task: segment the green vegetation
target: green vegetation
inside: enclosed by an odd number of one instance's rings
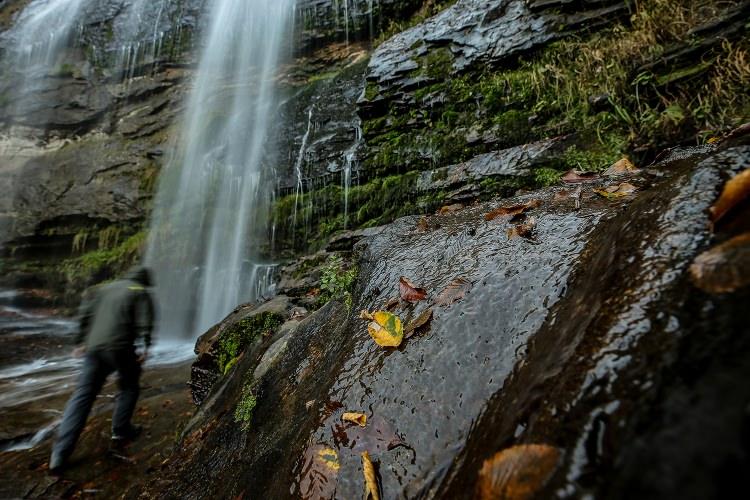
[[[377,46],[395,35],[421,23],[448,7],[456,3],[456,0],[426,0],[422,5],[418,11],[413,14],[410,18],[403,20],[391,19],[389,25],[376,39],[373,45]]]
[[[146,238],[146,231],[136,233],[121,241],[121,229],[108,228],[99,232],[99,249],[87,252],[79,256],[63,261],[61,268],[66,282],[75,289],[83,289],[92,277],[98,281],[108,279],[121,274],[137,261]],[[85,247],[90,233],[85,232],[79,232],[73,239],[73,251],[82,251]]]
[[[357,268],[353,266],[346,267],[343,260],[339,255],[331,255],[322,270],[320,287],[321,293],[317,300],[321,306],[331,300],[337,300],[343,302],[350,311],[352,307],[352,293],[357,274]]]
[[[258,401],[255,392],[255,383],[251,380],[244,384],[241,394],[240,400],[235,409],[234,418],[236,423],[240,423],[243,430],[248,430],[252,422],[253,413]]]
[[[269,335],[283,323],[283,318],[280,314],[272,312],[263,312],[245,318],[231,325],[221,333],[218,342],[217,360],[219,369],[222,374],[227,374],[237,361],[246,348],[254,342],[260,335]]]

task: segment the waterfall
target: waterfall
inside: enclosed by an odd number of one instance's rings
[[[353,167],[357,166],[357,153],[362,144],[363,139],[361,126],[358,124],[355,131],[355,140],[351,147],[344,153],[344,167],[342,177],[344,203],[343,201],[344,211],[344,222],[343,227],[347,230],[348,223],[349,192],[351,188],[352,174]]]
[[[2,36],[10,41],[7,59],[12,65],[10,69],[15,73],[14,90],[10,100],[14,105],[8,110],[11,117],[23,119],[25,114],[34,112],[36,96],[43,92],[55,89],[57,85],[53,77],[65,70],[63,57],[65,50],[69,46],[80,29],[80,16],[82,9],[90,0],[35,0],[25,7],[10,30]]]
[[[156,271],[157,297],[163,314],[161,324],[165,337],[193,338],[214,324],[241,302],[256,299],[264,292],[274,265],[261,262],[259,257],[267,222],[267,208],[273,195],[271,179],[274,146],[269,133],[277,109],[274,79],[283,45],[289,42],[289,27],[294,5],[293,0],[215,0],[210,8],[210,26],[206,35],[195,82],[189,99],[180,137],[162,174],[156,198],[146,260]]]

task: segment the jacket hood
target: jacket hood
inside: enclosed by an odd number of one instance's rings
[[[146,287],[151,287],[152,283],[151,272],[149,268],[142,266],[136,266],[129,271],[125,277],[125,278],[136,282]]]

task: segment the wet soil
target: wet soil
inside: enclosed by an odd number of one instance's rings
[[[185,381],[189,378],[189,363],[178,365],[147,369],[142,377],[142,392],[133,422],[144,426],[144,432],[138,439],[116,455],[110,453],[110,430],[113,402],[117,389],[114,380],[107,384],[97,401],[68,468],[59,478],[48,475],[47,466],[51,443],[50,438],[30,450],[0,452],[0,498],[115,498],[132,485],[158,474],[162,462],[170,455],[183,427],[194,411]],[[64,393],[32,406],[3,410],[3,420],[10,426],[27,425],[27,420],[33,420],[43,414],[43,407],[62,409],[69,394]]]

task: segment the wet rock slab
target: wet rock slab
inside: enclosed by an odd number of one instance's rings
[[[677,317],[684,302],[662,302],[676,290],[683,290],[686,267],[709,239],[706,211],[729,171],[749,159],[747,147],[718,152],[703,150],[685,154],[628,180],[639,189],[635,195],[610,201],[592,191],[597,185],[584,185],[578,211],[566,188],[552,188],[521,197],[476,205],[450,214],[430,217],[426,226],[414,217],[403,218],[356,244],[360,273],[353,311],[333,302],[299,324],[255,380],[258,402],[250,429],[244,430],[234,421],[233,410],[258,360],[243,358],[213,407],[184,439],[161,479],[138,493],[149,498],[164,490],[175,496],[203,496],[210,490],[228,496],[254,492],[270,497],[292,495],[350,498],[360,495],[363,484],[360,453],[367,450],[378,463],[385,497],[471,497],[482,461],[511,443],[548,440],[561,449],[562,464],[550,484],[572,495],[585,491],[582,471],[613,459],[611,454],[599,456],[595,462],[581,462],[579,448],[589,441],[597,419],[636,407],[617,399],[619,385],[654,384],[648,364],[634,363],[653,329],[674,335],[684,331]],[[428,291],[427,301],[394,310],[406,324],[432,306],[433,322],[394,350],[376,346],[354,310],[382,308],[398,294],[398,280],[403,275]],[[485,214],[497,208],[535,200],[542,202],[520,218],[537,222],[526,238],[507,234],[519,221],[501,217],[486,221]],[[458,300],[446,306],[432,303],[457,277],[463,281]],[[340,421],[344,411],[365,412],[369,422],[365,429]],[[320,469],[315,457],[336,457],[337,467]],[[669,358],[667,343],[648,347],[650,354]],[[518,385],[518,373],[525,373],[531,383]]]

